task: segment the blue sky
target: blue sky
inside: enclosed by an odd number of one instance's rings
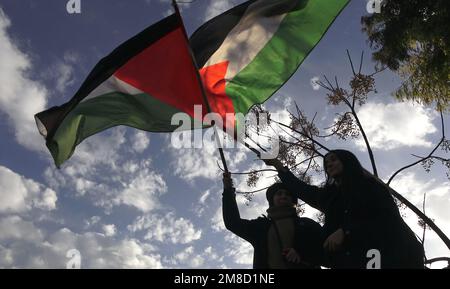
[[[90,138],[77,147],[75,154],[60,170],[56,169],[34,124],[33,115],[51,106],[63,103],[70,99],[94,65],[119,44],[171,12],[170,1],[158,0],[81,0],[82,13],[69,15],[66,10],[66,1],[0,0],[0,172],[0,267],[39,268],[66,268],[67,250],[76,249],[81,253],[81,267],[89,268],[251,268],[253,248],[223,228],[221,213],[221,173],[217,167],[218,153],[211,143],[200,149],[174,149],[170,143],[171,135],[144,132],[124,127],[113,128]],[[295,100],[310,117],[317,111],[318,127],[327,127],[342,108],[328,107],[324,89],[314,89],[309,82],[315,77],[338,75],[343,84],[348,81],[351,71],[347,61],[345,49],[349,49],[355,60],[363,49],[366,55],[364,71],[372,72],[374,64],[370,60],[370,50],[360,26],[360,17],[366,13],[366,0],[352,0],[295,74],[278,93],[264,105],[281,120],[288,120],[286,109],[292,109]],[[357,110],[373,146],[381,178],[385,180],[398,168],[414,160],[411,153],[426,155],[440,138],[440,119],[432,108],[410,103],[399,103],[390,94],[399,84],[399,77],[388,70],[376,76],[377,94],[370,95],[366,105]],[[427,214],[450,236],[450,184],[442,167],[438,164],[427,174],[419,165],[399,175],[391,185],[418,206],[422,207],[423,192],[427,192]],[[197,0],[193,4],[182,4],[182,15],[189,34],[208,19],[244,1]],[[245,148],[225,150],[231,171],[240,172],[265,167]],[[258,193],[247,206],[243,197],[237,197],[244,218],[256,218],[267,210],[264,193]],[[329,147],[350,149],[358,156],[366,168],[370,168],[366,151],[359,139],[343,142],[331,139],[326,142]],[[448,256],[448,250],[432,232],[427,231],[427,257]],[[415,216],[406,210],[402,213],[416,233],[422,235]],[[265,187],[275,180],[267,173],[258,183],[259,188]],[[239,190],[249,190],[243,177],[239,176],[234,179]],[[315,216],[313,209],[306,209],[306,216]],[[313,181],[321,183],[323,175],[316,175]]]

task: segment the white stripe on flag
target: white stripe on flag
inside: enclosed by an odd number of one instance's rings
[[[230,80],[239,72],[252,61],[259,52],[270,40],[276,32],[287,13],[274,16],[269,16],[274,12],[278,11],[284,7],[290,7],[296,4],[299,0],[285,0],[281,1],[265,0],[260,0],[250,5],[237,25],[229,33],[222,44],[205,64],[204,67],[225,61],[229,61],[228,69],[225,78],[226,82]]]
[[[112,75],[111,77],[110,77],[96,88],[86,97],[82,100],[82,102],[96,97],[102,95],[109,93],[116,92],[120,92],[132,95],[144,93],[142,91]]]

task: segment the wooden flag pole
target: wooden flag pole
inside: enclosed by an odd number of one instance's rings
[[[202,94],[208,113],[211,113],[212,111],[208,101],[205,89],[203,85],[197,64],[194,55],[190,46],[188,42],[188,49],[195,69],[198,82],[201,89]],[[227,174],[229,172],[228,169],[225,158],[223,150],[221,146],[220,140],[218,136],[217,129],[214,122],[212,124],[216,141],[220,155],[224,170]],[[172,4],[175,10],[176,15],[178,16],[182,24],[183,33],[184,33],[187,42],[189,41],[180,12],[176,1],[172,0]]]

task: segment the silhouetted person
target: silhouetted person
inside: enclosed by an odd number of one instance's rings
[[[311,186],[300,180],[277,160],[263,160],[269,165],[273,165],[278,171],[278,175],[287,188],[308,204],[324,213],[325,217],[324,231],[326,239],[323,245],[326,259],[331,268],[366,268],[368,262],[371,258],[367,254],[368,250],[373,249],[379,250],[381,259],[381,268],[424,268],[423,248],[413,232],[402,219],[397,206],[387,187],[380,183],[372,176],[365,172],[355,155],[348,151],[342,150],[332,150],[324,157],[324,167],[327,179],[324,187]]]
[[[317,223],[310,219],[298,217],[295,206],[297,201],[282,183],[276,183],[267,189],[266,196],[269,203],[268,216],[261,217],[251,220],[241,219],[235,197],[235,192],[230,174],[224,174],[224,189],[222,201],[223,217],[226,228],[243,239],[251,243],[254,249],[253,268],[258,269],[318,268],[322,260],[322,251],[323,235],[321,226]]]

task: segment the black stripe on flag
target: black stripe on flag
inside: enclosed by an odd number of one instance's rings
[[[40,132],[47,140],[51,140],[59,125],[67,114],[83,99],[97,87],[105,81],[132,58],[165,36],[169,33],[182,26],[180,18],[176,14],[172,14],[147,28],[122,44],[115,49],[107,56],[103,58],[96,64],[72,99],[68,102],[60,106],[55,106],[45,111],[39,113],[35,115],[35,119]]]

